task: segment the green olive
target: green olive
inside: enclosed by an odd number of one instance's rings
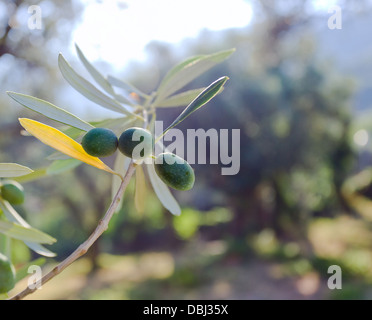
[[[8,202],[13,205],[19,205],[23,203],[24,201],[24,189],[18,182],[9,180],[11,181],[4,181],[2,184],[0,189],[1,193],[1,197]]]
[[[6,256],[0,253],[0,293],[6,293],[15,287],[15,271],[13,266],[9,260]]]
[[[117,137],[113,131],[105,128],[94,128],[87,133],[83,138],[81,143],[83,148],[89,155],[97,157],[106,157],[112,155],[116,150],[118,145],[118,141]]]
[[[154,142],[151,132],[145,129],[136,127],[132,127],[125,130],[120,136],[119,141],[118,147],[121,152],[126,156],[132,158],[136,160],[138,159],[145,158],[151,155],[152,153]]]
[[[178,156],[174,154],[170,153],[162,153],[157,156],[155,160],[155,170],[157,174],[161,179],[164,183],[173,188],[179,190],[188,190],[192,188],[195,181],[195,177],[194,172],[192,168],[185,160]]]

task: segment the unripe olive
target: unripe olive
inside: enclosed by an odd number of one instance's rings
[[[13,266],[9,260],[6,256],[0,253],[0,293],[6,293],[15,287],[15,271]]]
[[[105,128],[94,128],[88,132],[83,138],[81,143],[83,148],[89,155],[97,157],[106,157],[112,155],[116,150],[118,145],[118,141],[117,137],[113,131]]]
[[[24,201],[24,188],[18,182],[14,181],[4,181],[2,184],[0,189],[1,193],[1,197],[8,202],[13,205],[19,205],[23,203]]]
[[[138,159],[145,158],[151,155],[152,153],[154,142],[151,132],[145,129],[137,127],[133,127],[125,130],[121,135],[119,141],[118,147],[121,152],[126,156],[134,159]]]
[[[185,160],[178,156],[172,153],[161,153],[156,157],[155,162],[155,170],[157,174],[161,179],[164,183],[173,188],[179,190],[188,190],[192,188],[195,181],[195,177],[194,172],[192,168]]]

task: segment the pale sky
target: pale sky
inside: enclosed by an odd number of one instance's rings
[[[252,9],[249,0],[99,0],[80,0],[85,8],[80,21],[73,32],[70,47],[71,52],[76,55],[74,44],[77,43],[89,60],[94,63],[98,60],[104,61],[115,70],[124,69],[131,60],[143,61],[146,57],[145,49],[147,44],[154,40],[175,44],[180,43],[183,39],[196,37],[201,30],[205,29],[216,31],[231,28],[238,28],[248,26],[252,19]],[[313,9],[328,12],[328,8],[338,0],[314,0],[312,3]],[[71,95],[65,95],[62,91],[62,97]]]
[[[145,58],[144,47],[152,40],[158,40],[175,44],[185,38],[194,37],[203,29],[216,30],[246,26],[250,23],[252,15],[251,5],[243,0],[125,0],[121,1],[109,0],[97,2],[90,0],[81,0],[86,8],[83,14],[81,22],[76,28],[72,37],[72,45],[77,42],[90,61],[101,59],[118,68],[124,67],[130,59],[142,60]]]

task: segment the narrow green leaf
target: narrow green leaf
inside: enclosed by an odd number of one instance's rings
[[[34,171],[29,168],[15,163],[0,163],[0,178],[16,177],[23,176],[29,174],[33,172]]]
[[[109,82],[107,80],[88,60],[80,49],[76,43],[75,46],[78,56],[85,67],[90,74],[97,83],[98,84],[108,93],[112,95],[115,95],[115,93]]]
[[[131,117],[121,117],[123,118],[109,119],[108,119],[97,122],[91,123],[96,127],[107,128],[112,130],[118,135],[120,135],[125,129],[131,127],[134,121],[138,120],[137,118]]]
[[[46,173],[49,175],[54,175],[58,174],[74,169],[81,164],[82,164],[82,162],[76,159],[67,159],[65,160],[57,160],[52,163],[47,169]]]
[[[153,106],[157,107],[161,107],[163,108],[170,107],[175,107],[186,106],[200,94],[205,88],[198,88],[200,89],[195,89],[186,91],[179,94],[176,94],[162,101],[158,104]]]
[[[76,140],[80,137],[86,133],[86,131],[83,131],[79,129],[72,127],[68,126],[64,126],[64,127],[59,128],[60,131],[67,135],[71,138],[75,140]],[[94,125],[90,124],[92,127],[92,128],[96,127]]]
[[[133,117],[129,117],[125,116],[125,117],[116,118],[112,118],[94,121],[90,122],[94,127],[102,127],[109,128],[110,126],[110,130],[113,126],[121,125],[120,124],[128,120],[129,119],[134,119]]]
[[[24,242],[29,248],[38,254],[47,257],[55,257],[56,255],[55,253],[46,248],[42,245],[37,243],[31,242]]]
[[[7,201],[0,200],[0,208],[3,212],[6,217],[9,221],[14,222],[26,228],[31,228],[31,227],[17,212]],[[52,257],[56,256],[56,254],[45,248],[45,247],[38,243],[28,241],[24,241],[25,244],[31,249],[37,253],[44,256],[48,257]]]
[[[165,208],[175,215],[180,215],[181,213],[181,209],[178,203],[171,193],[169,189],[164,183],[157,175],[155,171],[154,164],[152,163],[146,165],[147,171],[153,188],[158,198]]]
[[[36,98],[31,96],[13,92],[7,91],[8,95],[13,99],[25,107],[37,112],[49,118],[82,130],[87,131],[93,129],[93,126],[77,117],[71,113],[48,102],[44,100]]]
[[[77,44],[75,44],[76,50],[81,61],[84,65],[85,67],[93,78],[101,87],[104,90],[118,101],[125,104],[132,106],[136,105],[136,102],[129,98],[127,98],[119,94],[117,94],[108,81],[88,60],[80,49]]]
[[[131,161],[131,159],[125,156],[120,152],[119,152],[115,160],[114,167],[115,172],[119,173],[124,177],[127,171]],[[111,198],[114,199],[115,195],[116,195],[122,181],[119,177],[115,176],[113,176],[111,190]],[[115,212],[119,212],[122,206],[123,200],[124,197],[122,197],[118,206],[117,207]]]
[[[82,62],[90,74],[94,79],[106,92],[112,96],[118,101],[127,105],[133,106],[137,104],[136,102],[129,98],[127,98],[123,96],[116,93],[109,82],[86,58],[78,46],[75,44],[76,49],[79,57]]]
[[[58,62],[60,70],[63,76],[70,84],[74,88],[87,98],[101,106],[113,111],[128,115],[134,115],[128,111],[121,105],[116,101],[106,95],[100,91],[94,86],[75,72],[65,59],[61,53],[58,58]]]
[[[196,55],[186,59],[172,68],[165,76],[163,80],[161,82],[158,90],[162,91],[164,86],[166,86],[168,82],[180,72],[185,69],[191,66],[206,57],[206,55]]]
[[[135,187],[135,195],[134,200],[136,209],[139,214],[143,214],[145,210],[146,200],[146,196],[147,192],[146,187],[145,176],[141,165],[138,165],[136,168],[135,178],[136,182]]]
[[[131,97],[126,97],[120,94],[116,94],[115,92],[114,97],[115,99],[120,102],[124,104],[131,105],[129,106],[134,106],[138,105],[138,102],[134,101]]]
[[[198,77],[202,74],[223,61],[229,57],[235,50],[235,49],[228,50],[219,52],[213,54],[207,55],[198,56],[190,58],[171,69],[162,81],[159,87],[155,101],[155,104],[158,104],[166,98],[186,85]]]
[[[135,93],[139,96],[146,99],[150,96],[146,94],[137,88],[132,85],[117,78],[109,75],[107,78],[108,82],[113,86],[123,89],[126,93]],[[130,98],[128,97],[127,97],[128,99]]]
[[[0,221],[0,233],[15,239],[32,242],[39,243],[53,244],[56,240],[50,236],[34,228],[27,228],[19,225],[13,222],[4,221]]]
[[[174,127],[182,121],[211,100],[221,89],[229,78],[225,76],[215,81],[211,84],[198,95],[183,111],[173,122],[168,128],[164,130],[163,135],[169,130]]]
[[[51,161],[60,160],[64,160],[71,159],[71,157],[59,151],[55,151],[57,152],[54,152],[48,156],[47,155],[46,159]]]
[[[13,178],[13,180],[14,180],[22,184],[25,183],[37,180],[44,177],[46,174],[46,168],[39,168],[41,169],[37,169],[31,173],[20,177]]]

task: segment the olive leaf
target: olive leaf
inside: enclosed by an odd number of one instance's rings
[[[134,117],[129,116],[127,117],[123,117],[112,119],[107,119],[97,122],[92,122],[92,123],[95,127],[99,127],[111,129],[113,131],[118,135],[120,135],[125,129],[130,127],[138,119]]]
[[[109,97],[103,93],[94,86],[88,81],[76,73],[74,69],[70,66],[61,53],[59,55],[58,60],[58,64],[61,72],[63,76],[70,84],[74,88],[87,98],[101,106],[113,111],[128,115],[137,116],[128,111],[120,104],[115,100]]]
[[[107,80],[111,85],[122,89],[127,93],[135,93],[139,96],[143,98],[148,99],[149,97],[150,96],[146,94],[137,88],[132,85],[113,76],[109,75],[108,74]]]
[[[183,93],[176,94],[164,100],[159,103],[154,105],[154,107],[160,107],[164,108],[169,107],[175,107],[186,106],[200,94],[205,88],[197,88],[199,89],[194,89],[182,92]]]
[[[156,195],[164,207],[168,210],[173,214],[177,216],[181,214],[181,209],[177,201],[174,197],[165,183],[160,179],[155,170],[154,161],[152,161],[148,164],[143,164],[147,170],[148,176],[153,189]],[[153,132],[156,118],[156,116],[154,116],[151,121],[149,125],[149,130]],[[168,152],[167,148],[163,145],[162,141],[157,141],[161,148],[164,152]]]
[[[0,163],[0,178],[17,177],[27,175],[33,172],[33,170],[27,167],[14,163]]]
[[[50,102],[27,95],[8,91],[8,95],[13,99],[25,107],[37,112],[49,118],[65,124],[66,124],[84,131],[88,131],[95,127],[93,126],[67,111],[54,105]]]
[[[2,200],[0,200],[0,208],[6,217],[9,221],[14,222],[26,228],[31,228],[31,227],[18,213],[9,203],[9,202]],[[56,254],[52,252],[46,248],[42,245],[41,244],[29,241],[24,241],[25,244],[31,249],[37,253],[44,256],[50,257],[54,257]]]
[[[158,88],[157,95],[155,100],[155,104],[158,104],[166,98],[175,92],[182,88],[196,78],[216,65],[220,63],[229,57],[235,50],[234,48],[229,50],[223,51],[208,55],[201,55],[189,58],[173,68],[167,74],[162,81]]]
[[[75,45],[78,55],[78,56],[85,67],[90,74],[93,78],[101,87],[103,89],[109,94],[119,101],[125,104],[130,105],[132,106],[136,104],[135,102],[121,95],[116,94],[110,83],[108,81],[87,59],[76,43]]]
[[[114,95],[115,94],[113,88],[103,75],[88,61],[83,53],[77,44],[75,44],[75,47],[79,58],[87,70],[96,82],[108,93],[112,95]]]
[[[81,131],[83,130],[78,129],[75,127],[68,126],[64,126],[59,128],[58,129],[67,135],[71,138],[75,140],[79,139],[80,137],[86,133],[86,131]],[[92,126],[91,129],[96,127],[91,123],[89,124]]]
[[[112,174],[120,175],[114,171],[105,164],[98,158],[87,154],[81,145],[60,131],[54,128],[39,122],[30,119],[24,118],[20,118],[19,120],[21,124],[27,131],[38,139],[45,144],[71,157],[86,163],[97,168],[108,172]]]
[[[48,156],[47,155],[46,159],[51,161],[62,160],[66,160],[71,159],[71,157],[59,151],[55,151],[57,152],[54,152]]]
[[[46,173],[49,175],[53,175],[58,174],[74,169],[81,164],[82,164],[82,162],[76,159],[73,159],[69,158],[71,159],[61,160],[57,160],[55,161],[47,168]]]
[[[158,176],[155,171],[154,164],[155,163],[151,163],[146,165],[147,170],[150,181],[153,188],[158,198],[165,208],[175,215],[180,215],[181,213],[181,209],[176,199],[174,198],[169,189],[166,185]]]
[[[172,81],[177,83],[177,80],[176,75],[180,73],[181,74],[185,73],[185,70],[188,70],[191,66],[204,58],[206,56],[201,55],[197,55],[197,56],[190,57],[180,63],[171,69],[165,76],[161,82],[158,88],[156,95],[155,104],[156,104],[163,100],[167,97],[169,96],[177,90],[169,90],[169,92],[167,92],[167,87],[169,87],[172,83],[171,79],[176,79]],[[197,78],[196,77],[189,81],[191,82],[193,79]]]
[[[146,198],[146,187],[145,176],[141,165],[138,165],[136,168],[135,178],[136,182],[135,187],[135,194],[134,201],[136,209],[138,213],[143,214],[145,210]]]
[[[0,220],[0,233],[12,238],[24,241],[39,243],[52,244],[57,240],[41,231],[34,228],[27,228],[12,222]]]
[[[215,95],[217,95],[224,85],[229,78],[225,76],[218,79],[211,84],[198,95],[183,111],[172,123],[169,127],[165,129],[161,136],[158,139],[162,136],[169,130],[177,125],[189,116],[194,112],[210,101]]]
[[[48,169],[44,168],[41,168],[34,170],[32,173],[18,177],[12,179],[22,184],[42,178],[47,174],[46,171]]]

